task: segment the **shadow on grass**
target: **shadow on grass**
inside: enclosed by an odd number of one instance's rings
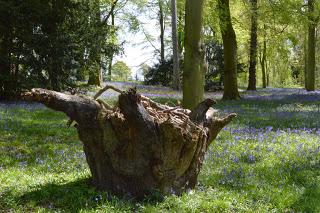
[[[316,186],[311,186],[307,188],[306,188],[304,192],[300,197],[291,207],[299,212],[320,212],[320,188]]]
[[[132,202],[126,200],[122,200],[105,192],[100,192],[90,185],[90,181],[87,177],[86,179],[82,179],[62,185],[50,183],[40,187],[39,189],[24,194],[18,198],[20,205],[25,206],[32,208],[42,208],[50,210],[59,211],[66,211],[77,212],[81,210],[85,210],[96,209],[100,207],[106,210],[110,209],[125,210],[129,210],[133,208]]]
[[[50,183],[42,186],[38,189],[24,194],[18,198],[20,205],[32,208],[41,208],[53,210],[77,212],[81,210],[94,210],[102,209],[107,212],[116,210],[121,211],[132,212],[136,210],[138,206],[148,204],[155,205],[155,204],[163,201],[163,197],[156,193],[150,195],[143,200],[135,200],[132,198],[116,196],[108,192],[103,191],[99,191],[91,185],[89,177],[65,184],[56,184]]]

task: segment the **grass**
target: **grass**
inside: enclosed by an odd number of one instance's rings
[[[0,212],[48,212],[52,211],[79,212],[235,212],[320,212],[320,124],[319,101],[309,100],[304,101],[285,99],[269,100],[260,99],[223,102],[218,103],[216,107],[220,109],[222,114],[230,112],[238,113],[238,118],[225,128],[211,146],[199,178],[199,183],[196,189],[179,197],[173,196],[165,197],[163,201],[147,200],[138,203],[128,200],[118,198],[104,192],[97,192],[88,184],[89,172],[82,149],[82,145],[79,141],[75,129],[66,127],[67,119],[62,113],[55,112],[38,105],[0,105]],[[162,99],[156,100],[176,105],[177,100]]]

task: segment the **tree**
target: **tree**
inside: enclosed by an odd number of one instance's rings
[[[163,62],[165,61],[165,51],[164,34],[165,30],[164,15],[163,2],[162,0],[158,0],[159,12],[159,16],[160,32],[160,61]]]
[[[176,0],[171,0],[172,19],[172,37],[173,55],[173,86],[172,84],[173,89],[178,90],[180,89],[180,76],[179,57],[178,43],[177,24],[177,5]]]
[[[131,75],[131,69],[127,66],[125,62],[121,61],[117,61],[112,67],[112,79],[110,80],[117,81],[128,81]]]
[[[307,68],[306,77],[307,75],[306,90],[309,91],[314,91],[315,89],[315,75],[316,63],[315,59],[316,43],[316,37],[315,35],[316,29],[315,10],[315,1],[313,0],[308,0],[309,23],[308,26],[308,43]]]
[[[267,43],[265,37],[263,41],[263,45],[262,56],[260,58],[260,62],[262,74],[262,87],[265,88],[267,87],[267,75],[266,71],[267,73],[266,64],[267,64],[266,59]]]
[[[92,3],[93,10],[95,11],[93,15],[88,18],[94,21],[89,21],[93,26],[96,30],[94,35],[94,39],[92,41],[89,54],[89,58],[92,63],[92,67],[89,71],[89,76],[88,85],[94,85],[101,86],[102,80],[102,70],[103,66],[102,61],[102,57],[109,56],[109,71],[110,72],[112,64],[113,56],[117,51],[118,45],[111,42],[111,46],[108,42],[108,38],[114,36],[116,32],[114,24],[115,8],[117,6],[118,0],[114,0],[103,3],[99,0],[94,0]],[[112,19],[110,25],[108,22],[110,17]],[[105,15],[102,18],[102,14],[107,14]],[[100,8],[108,8],[103,10]],[[110,77],[111,73],[109,73]]]
[[[5,2],[1,2],[0,8],[0,64],[0,99],[2,99],[9,98],[13,93],[14,95],[14,90],[12,87],[12,82],[9,82],[12,80],[11,73],[10,49],[12,45],[12,41],[13,25],[10,13],[11,13],[10,8],[11,10],[12,4],[11,6],[8,1],[7,5],[5,5]],[[7,6],[5,7],[1,7],[3,6]],[[5,8],[5,10],[1,9]]]
[[[75,16],[76,13],[83,13],[83,8],[85,4],[80,3],[76,3],[70,0],[63,1],[59,0],[51,0],[46,2],[42,2],[37,0],[27,0],[22,2],[14,0],[6,1],[0,0],[1,13],[0,17],[1,57],[1,77],[0,96],[5,99],[17,97],[22,89],[29,88],[35,86],[50,88],[58,91],[73,84],[74,70],[78,67],[77,62],[84,57],[78,54],[81,50],[81,45],[82,34],[76,34],[79,32],[75,24],[81,19]]]
[[[202,24],[203,6],[204,0],[186,0],[185,13],[185,53],[184,60],[183,83],[183,105],[185,108],[192,109],[196,107],[203,99],[204,93],[204,58],[205,54],[204,47],[201,43],[202,28]]]
[[[96,94],[94,99],[85,96],[69,95],[42,89],[34,89],[24,95],[24,99],[40,102],[55,110],[65,112],[71,119],[70,124],[75,122],[79,137],[83,144],[85,154],[91,172],[93,185],[99,189],[109,191],[130,198],[142,199],[147,195],[156,192],[164,195],[173,194],[179,195],[195,187],[197,183],[197,179],[204,160],[205,153],[222,128],[234,118],[236,114],[231,114],[225,117],[219,118],[215,115],[214,109],[210,107],[214,102],[211,98],[204,101],[191,111],[182,108],[170,107],[157,103],[131,89],[127,91],[122,91],[111,86],[107,86]],[[108,89],[113,89],[120,93],[117,104],[113,107],[96,98]]]
[[[1,98],[13,98],[20,94],[21,90],[34,87],[50,88],[59,91],[75,85],[75,80],[84,78],[89,73],[100,78],[102,62],[101,58],[105,56],[109,49],[116,49],[114,44],[110,45],[106,43],[106,39],[109,32],[109,26],[105,24],[105,20],[100,20],[99,9],[100,8],[99,1],[73,0],[50,0],[45,2],[37,0],[28,0],[24,1],[10,0],[8,1],[0,0],[0,43],[1,59],[0,94]]]
[[[118,0],[117,1],[113,1],[110,12],[111,20],[111,33],[110,37],[115,37],[116,32],[115,23],[115,9],[118,2]],[[115,52],[116,51],[111,48],[108,54],[109,58],[108,71],[108,80],[112,81],[112,71],[113,59]],[[116,40],[115,38],[114,40]]]
[[[251,4],[251,29],[250,48],[250,53],[249,58],[250,56],[249,65],[249,82],[247,90],[256,90],[256,74],[257,54],[257,0],[250,0]]]
[[[230,11],[229,6],[229,0],[218,0],[218,4],[219,20],[223,43],[224,47],[223,51],[224,57],[224,89],[223,100],[235,100],[241,98],[238,91],[237,76],[237,46],[236,35],[234,30],[232,26]]]
[[[89,70],[89,74],[88,85],[92,85],[101,86],[102,84],[101,57],[102,57],[101,53],[103,38],[99,36],[95,36],[95,42],[89,54],[89,60],[93,62],[93,63]],[[101,26],[101,17],[100,4],[100,0],[94,0],[93,2],[93,6],[94,12],[93,17],[89,17],[92,19],[91,23],[93,27],[97,28]]]
[[[157,85],[168,86],[172,86],[173,78],[172,80],[173,72],[173,60],[171,59],[167,60],[165,60],[165,61],[161,63],[162,62],[157,63],[151,67],[147,67],[147,72],[144,73],[144,83],[147,85]]]

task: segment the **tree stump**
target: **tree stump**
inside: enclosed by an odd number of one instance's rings
[[[216,137],[220,130],[232,120],[236,115],[232,114],[222,118],[218,118],[215,110],[211,107],[215,102],[210,99],[203,101],[192,111],[176,107],[171,107],[157,103],[137,93],[134,88],[124,92],[110,85],[103,89],[93,98],[83,96],[62,94],[58,92],[42,89],[33,89],[23,95],[25,100],[36,101],[44,104],[49,108],[66,113],[71,118],[69,124],[75,122],[79,137],[83,144],[87,162],[91,171],[93,184],[100,190],[110,191],[119,195],[125,195],[137,198],[141,198],[156,190],[162,194],[179,194],[195,187],[205,154],[210,144]],[[96,98],[108,89],[114,89],[120,93],[117,105],[112,107]]]

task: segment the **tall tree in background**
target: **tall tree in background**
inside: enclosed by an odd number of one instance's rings
[[[203,8],[204,0],[186,0],[185,15],[185,52],[184,61],[183,84],[183,105],[185,108],[192,109],[198,105],[203,99],[204,93],[204,72],[203,68],[204,58],[204,51],[201,44],[202,26],[203,19],[202,18],[203,12]]]
[[[260,53],[260,62],[262,74],[262,87],[265,88],[267,87],[267,57],[266,59],[267,48],[266,31],[266,25],[264,25],[263,39],[263,43],[261,52]]]
[[[164,15],[164,11],[163,4],[162,0],[158,0],[159,10],[159,16],[160,32],[160,41],[161,45],[160,50],[160,59],[161,63],[165,61],[165,52],[164,35],[165,30]]]
[[[7,8],[3,7],[0,7],[0,12],[1,10],[0,17],[0,100],[6,98],[10,97],[14,92],[11,87],[13,82],[11,82],[12,75],[10,69],[10,46],[12,46],[12,32],[13,34],[12,21],[13,21],[10,15],[11,11],[10,10],[12,6],[9,2],[5,2],[8,4]]]
[[[98,35],[95,35],[95,41],[94,45],[91,49],[90,53],[89,54],[89,59],[93,62],[93,66],[89,69],[89,74],[88,85],[92,85],[101,86],[102,82],[102,73],[101,69],[102,65],[101,61],[101,57],[102,39],[105,39]],[[100,0],[94,0],[93,3],[94,10],[95,12],[91,18],[92,20],[92,24],[95,28],[99,28],[100,25],[101,27],[101,17],[100,4]]]
[[[114,25],[115,13],[115,7],[117,6],[118,0],[114,0],[106,2],[98,0],[92,2],[95,13],[89,19],[95,30],[93,35],[94,39],[91,38],[89,57],[91,64],[91,69],[89,69],[89,79],[88,84],[100,86],[102,82],[102,69],[104,66],[104,61],[101,59],[104,57],[109,59],[108,67],[109,71],[108,76],[110,81],[112,65],[114,54],[118,52],[119,46],[118,44],[114,43],[112,38],[116,35],[116,29]],[[111,24],[108,22],[111,17]]]
[[[238,91],[237,74],[237,46],[236,35],[232,25],[229,4],[229,0],[218,0],[218,4],[219,18],[220,28],[222,36],[224,48],[223,50],[224,56],[224,89],[223,100],[235,100],[241,98]]]
[[[262,87],[265,88],[267,87],[267,75],[266,71],[267,73],[266,64],[266,58],[267,44],[266,40],[264,37],[263,43],[263,47],[261,61],[260,60],[262,75]]]
[[[117,1],[114,1],[110,11],[111,21],[111,29],[112,33],[115,33],[115,7],[117,3]],[[108,72],[108,80],[111,81],[112,79],[112,69],[113,63],[114,51],[111,49],[109,53],[109,57]]]
[[[307,53],[306,80],[307,78],[305,87],[307,91],[314,91],[315,89],[315,76],[316,62],[315,58],[316,44],[316,27],[315,8],[315,1],[313,0],[308,0],[309,23],[308,26],[308,46]]]
[[[257,54],[257,8],[257,0],[250,0],[251,4],[251,26],[250,45],[250,53],[249,58],[250,56],[249,63],[249,81],[247,90],[256,90],[256,74]]]
[[[180,76],[179,57],[178,43],[177,24],[177,7],[176,0],[171,0],[171,4],[172,20],[172,37],[173,55],[173,89],[178,90],[180,89]]]

